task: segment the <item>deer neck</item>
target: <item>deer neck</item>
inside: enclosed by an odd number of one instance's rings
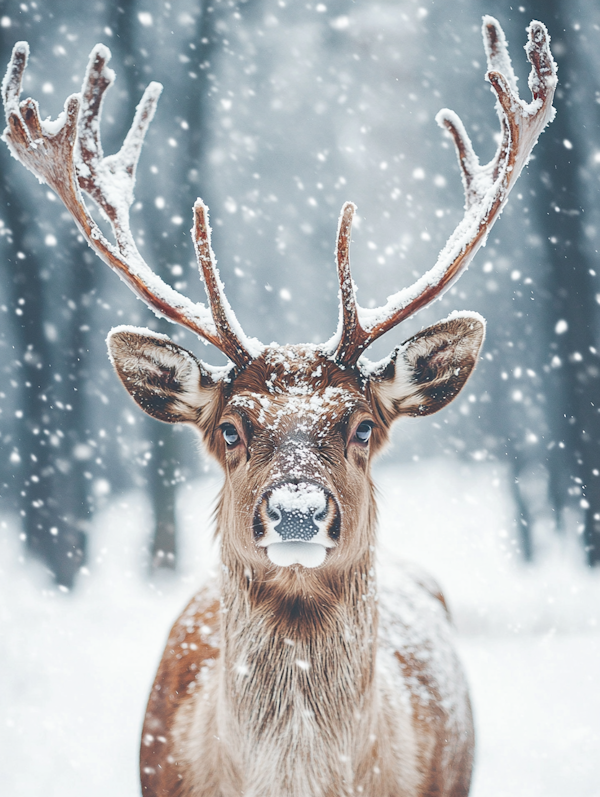
[[[350,793],[358,761],[367,754],[375,725],[375,667],[377,620],[376,593],[372,550],[370,546],[351,569],[331,575],[324,571],[282,571],[275,577],[253,580],[237,562],[224,563],[222,582],[222,653],[220,731],[233,745],[230,754],[237,758],[241,771],[252,772],[261,785],[257,795],[329,794],[326,783],[338,794]]]

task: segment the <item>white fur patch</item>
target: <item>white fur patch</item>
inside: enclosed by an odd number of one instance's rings
[[[287,567],[293,564],[300,564],[306,567],[318,567],[325,559],[327,549],[336,547],[336,542],[331,539],[323,528],[319,528],[318,532],[310,541],[302,540],[282,540],[275,527],[278,521],[269,522],[266,533],[257,543],[259,547],[266,548],[267,555],[272,563],[278,566]],[[319,525],[319,521],[315,521],[315,525]]]
[[[311,542],[292,541],[269,544],[266,549],[267,554],[271,562],[276,565],[282,567],[288,567],[295,564],[299,564],[308,568],[312,568],[320,566],[325,560],[327,548],[323,545]]]
[[[200,389],[200,373],[197,362],[193,356],[183,349],[171,349],[168,345],[156,347],[151,344],[141,347],[138,368],[142,371],[150,371],[153,367],[159,372],[162,366],[165,370],[173,369],[181,388],[177,396],[177,401],[175,406],[183,411],[188,407],[194,409],[203,407],[209,402],[212,395],[211,391]]]
[[[381,382],[378,386],[378,396],[389,412],[399,405],[406,408],[419,407],[422,386],[414,381],[414,371],[405,358],[405,346],[398,353],[396,360],[394,378],[388,381]]]

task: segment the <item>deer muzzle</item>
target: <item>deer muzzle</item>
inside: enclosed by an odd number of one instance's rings
[[[257,545],[266,549],[266,553],[271,562],[277,566],[286,567],[297,564],[310,568],[318,567],[325,561],[327,550],[336,546],[339,537],[340,515],[337,503],[331,493],[320,485],[307,481],[281,483],[266,490],[257,506],[254,523],[254,534]]]

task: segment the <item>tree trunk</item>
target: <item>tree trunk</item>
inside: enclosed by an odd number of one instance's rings
[[[71,456],[76,440],[62,429],[73,429],[71,413],[75,410],[78,419],[83,417],[83,392],[76,389],[82,384],[77,369],[71,373],[67,385],[62,385],[65,347],[64,341],[52,341],[44,322],[47,313],[46,300],[55,301],[57,297],[51,295],[53,286],[42,278],[42,265],[35,253],[35,247],[28,246],[24,239],[34,221],[24,209],[16,191],[10,191],[6,181],[1,181],[0,195],[11,232],[12,250],[8,258],[10,277],[6,282],[11,307],[15,308],[13,330],[17,353],[14,364],[15,381],[19,383],[18,429],[15,438],[15,483],[28,550],[44,562],[58,583],[70,588],[74,585],[76,573],[85,559],[86,539],[82,526],[87,513],[82,468],[72,468]],[[75,313],[75,326],[79,322]],[[75,341],[79,349],[81,341]]]
[[[594,281],[596,263],[591,260],[584,232],[583,185],[580,177],[585,161],[579,142],[579,125],[573,109],[575,92],[585,85],[585,75],[578,74],[577,47],[568,4],[559,0],[539,0],[529,7],[532,14],[546,23],[555,47],[560,53],[559,87],[555,102],[557,117],[541,138],[536,151],[536,170],[540,176],[537,207],[542,233],[546,239],[550,273],[548,286],[550,295],[547,336],[551,342],[547,367],[551,408],[551,425],[563,456],[558,458],[567,478],[554,478],[555,483],[571,481],[571,494],[580,492],[580,505],[584,512],[585,524],[583,535],[587,560],[591,567],[600,563],[600,361],[596,347],[596,331],[598,320]],[[569,499],[564,494],[563,505]]]

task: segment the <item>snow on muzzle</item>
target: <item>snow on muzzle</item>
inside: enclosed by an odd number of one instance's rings
[[[336,502],[331,493],[318,484],[303,481],[298,483],[289,482],[281,483],[265,491],[256,509],[254,521],[254,533],[257,545],[266,549],[267,556],[273,564],[284,567],[299,564],[309,568],[317,567],[324,562],[328,549],[336,546],[340,528],[340,514]]]

